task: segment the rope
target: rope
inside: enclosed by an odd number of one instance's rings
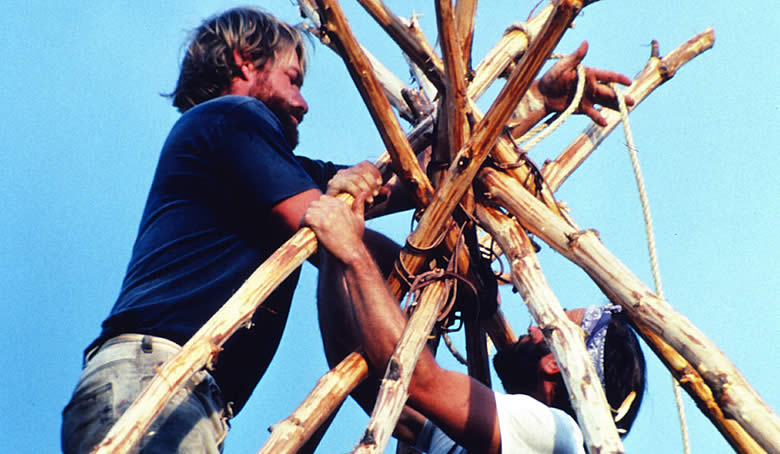
[[[578,80],[575,95],[568,107],[548,126],[534,136],[529,140],[525,137],[532,133],[536,133],[535,129],[521,138],[518,142],[523,142],[528,141],[528,143],[523,147],[526,152],[538,144],[554,131],[571,115],[575,112],[579,105],[583,94],[586,80],[585,75],[585,70],[582,65],[578,65],[577,70]],[[555,56],[552,58],[560,58],[560,56]]]
[[[649,203],[638,159],[637,151],[635,147],[628,117],[628,111],[625,100],[616,83],[611,83],[618,102],[628,149],[637,184],[645,222],[650,262],[657,294],[660,298],[664,299],[662,284],[660,275]],[[683,450],[685,454],[690,454],[690,443],[684,408],[679,384],[673,375],[672,382],[681,428],[681,432],[683,443]]]

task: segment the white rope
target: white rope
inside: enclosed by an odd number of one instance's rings
[[[618,102],[629,153],[637,184],[645,222],[650,262],[657,294],[662,300],[664,298],[657,257],[653,227],[649,204],[636,149],[633,142],[633,138],[628,117],[628,111],[625,100],[616,83],[611,83]],[[672,376],[673,389],[679,417],[683,442],[683,449],[685,454],[690,454],[690,443],[684,408],[679,384],[676,379]]]
[[[584,67],[578,64],[577,69],[578,80],[575,95],[572,101],[569,105],[552,123],[537,134],[535,128],[520,138],[518,142],[522,143],[528,141],[523,147],[526,152],[535,146],[543,140],[559,127],[567,118],[575,112],[579,105],[583,94],[586,80]],[[560,56],[554,56],[551,58],[560,58]],[[529,139],[527,139],[535,133],[536,135]]]

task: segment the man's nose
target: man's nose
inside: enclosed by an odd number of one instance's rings
[[[299,117],[302,119],[304,115],[308,112],[308,105],[303,96],[299,92],[292,98],[291,106],[296,109],[296,111],[300,113]]]
[[[531,326],[528,330],[529,335],[534,343],[536,344],[540,343],[544,341],[544,336],[541,330],[538,326]]]

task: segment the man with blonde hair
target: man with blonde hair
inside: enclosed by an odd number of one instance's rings
[[[299,30],[256,8],[235,8],[208,19],[193,31],[171,99],[182,115],[172,129],[162,149],[124,281],[118,297],[97,338],[85,350],[84,369],[71,400],[63,412],[62,447],[65,453],[88,452],[99,442],[155,374],[155,368],[174,355],[268,257],[295,232],[309,202],[320,197],[328,181],[342,166],[293,155],[298,139],[298,127],[309,107],[300,92],[306,65],[305,45]],[[295,272],[272,294],[254,316],[250,329],[243,329],[226,342],[213,371],[200,370],[169,403],[142,441],[143,452],[221,452],[229,418],[240,411],[269,365],[279,345],[299,272]]]

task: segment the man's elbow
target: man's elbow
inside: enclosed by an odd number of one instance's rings
[[[433,395],[440,386],[442,382],[441,377],[444,371],[426,350],[421,357],[419,362],[413,373],[409,388],[409,397],[412,402],[424,400],[429,396]],[[432,360],[425,360],[423,356],[427,356]]]

